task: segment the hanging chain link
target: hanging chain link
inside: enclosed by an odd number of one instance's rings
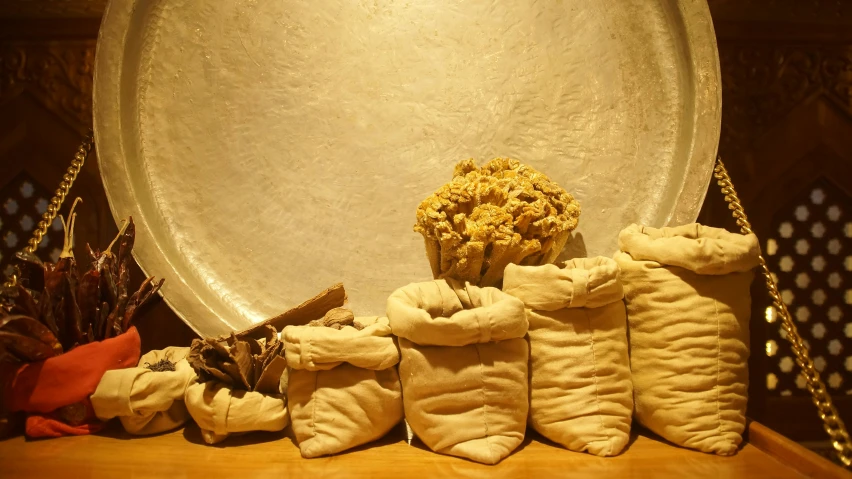
[[[70,189],[74,183],[81,169],[93,146],[93,131],[90,129],[77,151],[68,168],[63,176],[59,186],[49,204],[41,219],[33,232],[32,236],[23,250],[24,253],[34,254],[39,244],[56,217]],[[4,289],[14,288],[17,284],[18,276],[18,272],[13,272],[4,285]]]
[[[762,255],[759,257],[761,272],[774,308],[793,350],[798,365],[802,372],[824,428],[840,461],[847,467],[852,466],[852,442],[844,424],[838,413],[819,373],[815,368],[808,351],[779,293],[776,283],[771,274],[765,260]],[[743,234],[753,234],[752,229],[721,158],[717,158],[717,164],[714,170],[714,175],[727,203]]]

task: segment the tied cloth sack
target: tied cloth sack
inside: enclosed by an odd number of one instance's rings
[[[135,327],[130,327],[126,332],[111,338],[78,346],[65,353],[41,361],[19,365],[6,364],[0,374],[0,384],[4,384],[3,403],[9,412],[23,411],[27,413],[25,427],[27,436],[32,438],[59,437],[69,435],[85,435],[100,431],[104,425],[95,415],[90,399],[106,371],[131,367],[137,363],[141,349],[140,337]]]
[[[528,371],[529,349],[525,336],[528,324],[523,302],[495,288],[448,283],[445,279],[411,284],[395,291],[388,299],[387,312],[393,334],[398,336],[401,355],[400,371],[406,420],[414,433],[434,452],[467,458],[484,464],[496,464],[520,445],[524,437],[529,407],[528,396]]]
[[[282,332],[287,363],[290,369],[287,393],[293,430],[303,457],[311,458],[338,453],[383,437],[403,418],[402,394],[396,366],[400,358],[387,318],[353,318],[351,324],[337,329],[321,325],[287,326]]]
[[[278,432],[284,429],[288,423],[285,392],[287,387],[286,362],[284,357],[283,342],[279,341],[276,328],[264,324],[262,332],[266,338],[238,337],[234,332],[229,336],[193,340],[188,360],[199,378],[186,388],[185,402],[188,411],[200,428],[204,441],[209,444],[219,443],[232,434],[260,431]]]
[[[633,224],[619,234],[620,251],[615,258],[620,268],[628,315],[631,366],[635,397],[635,415],[641,424],[675,444],[705,452],[726,455],[735,454],[742,440],[747,400],[749,343],[750,287],[760,254],[756,236],[735,234],[725,230],[692,224],[678,227],[657,229]]]
[[[598,257],[576,259],[566,262],[562,268],[552,264],[537,266],[508,265],[504,274],[503,291],[522,300],[529,310],[530,373],[530,424],[545,437],[574,451],[586,451],[599,456],[612,456],[620,453],[629,441],[633,404],[633,393],[628,355],[626,320],[622,286],[618,278],[618,266],[611,258]]]
[[[187,386],[196,378],[196,374],[187,361],[188,347],[169,347],[162,350],[151,351],[142,356],[137,367],[106,372],[91,399],[97,417],[104,421],[118,417],[127,433],[138,435],[149,435],[163,432],[180,427],[190,418],[184,402],[184,396]]]

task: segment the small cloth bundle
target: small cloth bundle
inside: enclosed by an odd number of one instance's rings
[[[494,288],[448,283],[445,279],[411,284],[396,290],[388,299],[387,312],[393,334],[398,335],[401,354],[400,370],[406,419],[413,432],[435,452],[462,457],[486,464],[495,464],[510,454],[523,441],[529,408],[528,395],[528,372],[529,346],[524,336],[529,328],[523,302]]]
[[[402,395],[399,378],[395,365],[399,362],[399,353],[393,339],[387,318],[355,318],[350,311],[338,308],[329,312],[325,318],[335,317],[333,324],[320,322],[304,326],[286,326],[282,332],[287,362],[290,369],[287,393],[293,430],[303,457],[312,458],[337,453],[379,439],[403,419]]]
[[[186,359],[189,349],[185,347],[169,347],[162,350],[151,351],[142,356],[137,367],[110,371],[105,373],[91,399],[97,417],[105,422],[117,416],[128,433],[138,435],[149,435],[164,432],[181,426],[190,418],[184,402],[184,397],[187,386],[195,379],[196,374]]]
[[[262,331],[266,337],[260,340],[248,337],[237,337],[233,332],[230,336],[200,340],[194,340],[187,360],[198,375],[198,380],[186,388],[185,402],[188,411],[201,429],[203,438],[209,445],[221,442],[231,434],[255,431],[281,431],[288,423],[286,400],[282,392],[286,390],[286,361],[283,355],[283,343],[278,340],[276,328],[266,324]]]
[[[36,438],[91,434],[102,429],[104,424],[95,416],[90,399],[105,373],[110,370],[131,367],[138,362],[141,344],[140,337],[135,327],[130,327],[127,331],[115,337],[78,346],[63,354],[40,361],[21,365],[6,363],[0,364],[0,385],[4,385],[2,403],[9,412],[27,411],[26,436]]]
[[[748,382],[750,295],[749,290],[753,277],[752,269],[759,264],[759,248],[756,236],[736,234],[691,223],[682,227],[658,229],[632,225],[619,234],[620,251],[616,256],[624,286],[629,326],[630,355],[636,405],[635,414],[639,422],[664,438],[678,445],[721,455],[734,455],[741,442],[744,429]]]
[[[527,266],[510,265],[505,269],[503,291],[522,300],[529,309],[530,373],[530,423],[539,433],[573,451],[586,451],[599,456],[619,455],[629,440],[633,403],[633,395],[628,354],[625,311],[622,286],[618,279],[618,266],[611,258],[598,257],[575,259],[568,262],[561,268],[555,265]]]

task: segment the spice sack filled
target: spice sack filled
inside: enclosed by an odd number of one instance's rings
[[[658,229],[632,225],[619,234],[620,252],[615,255],[624,287],[629,327],[630,355],[635,401],[635,416],[641,424],[675,444],[709,453],[734,455],[742,441],[747,400],[749,343],[750,291],[754,268],[759,262],[759,248],[756,236],[735,234],[724,230],[691,224],[679,227]]]
[[[400,371],[406,420],[413,431],[428,447],[439,453],[463,457],[486,464],[496,464],[520,445],[524,437],[529,406],[528,397],[528,369],[529,347],[525,337],[528,325],[524,304],[520,300],[491,287],[480,287],[442,280],[410,284],[395,291],[388,299],[387,312],[393,334],[398,335],[401,354]]]
[[[354,318],[351,311],[337,308],[328,312],[324,318],[303,326],[286,326],[282,332],[287,362],[290,369],[287,393],[292,427],[303,457],[310,458],[333,454],[379,439],[403,419],[402,393],[396,366],[399,361],[399,352],[392,336],[387,318],[370,317]]]
[[[633,404],[633,394],[628,354],[626,317],[622,286],[618,278],[618,265],[609,257],[571,259],[561,267],[552,264],[537,266],[508,265],[504,274],[503,291],[522,300],[529,310],[530,372],[530,423],[539,433],[571,450],[606,456],[619,454],[629,441]]]

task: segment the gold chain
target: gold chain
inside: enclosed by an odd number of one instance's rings
[[[23,251],[30,254],[35,253],[39,244],[56,217],[70,189],[74,183],[81,169],[93,146],[93,131],[90,129],[77,151],[68,168],[63,176],[59,186],[55,193],[42,217]],[[13,273],[5,284],[6,288],[14,287],[17,283],[17,274]]]
[[[807,383],[807,388],[810,393],[826,432],[829,436],[839,459],[847,467],[852,466],[852,442],[844,424],[838,413],[819,373],[815,368],[808,351],[780,295],[775,281],[772,276],[762,255],[759,257],[761,271],[774,308],[790,343],[798,364]],[[726,201],[743,234],[753,234],[752,229],[721,158],[717,158],[717,163],[714,173]]]

